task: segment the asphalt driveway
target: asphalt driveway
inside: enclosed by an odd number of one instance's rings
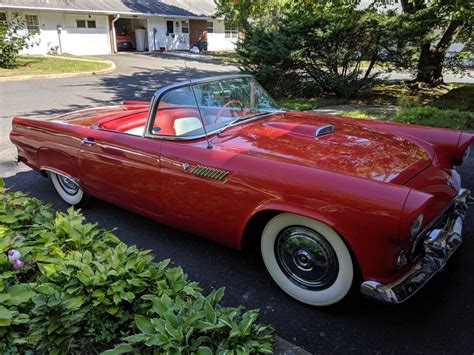
[[[224,303],[235,306],[241,304],[249,308],[261,308],[261,320],[273,324],[280,336],[314,353],[358,353],[369,354],[392,353],[451,353],[472,354],[474,350],[474,301],[474,208],[470,210],[465,231],[465,243],[452,260],[445,271],[438,276],[423,290],[406,304],[394,307],[377,304],[357,296],[345,306],[320,309],[303,305],[286,296],[272,281],[267,274],[256,250],[237,252],[189,234],[178,231],[98,200],[93,200],[83,211],[89,221],[99,223],[105,229],[118,228],[116,234],[125,242],[154,250],[158,258],[169,258],[183,267],[191,279],[199,281],[207,290],[223,286],[227,287]],[[148,99],[158,84],[186,78],[188,73],[197,76],[236,69],[228,66],[189,62],[185,71],[184,62],[171,60],[159,64],[157,59],[146,56],[121,55],[113,58],[117,64],[117,72],[103,76],[21,82],[14,82],[0,87],[1,132],[1,176],[6,176],[6,185],[12,189],[25,191],[63,211],[68,207],[60,200],[49,181],[31,170],[10,163],[13,151],[9,147],[7,136],[12,114],[33,113],[42,117],[86,106],[116,103],[125,98]],[[464,186],[474,191],[474,158],[470,158],[460,170]]]
[[[236,67],[228,65],[210,63],[201,61],[166,55],[159,55],[127,53],[103,57],[115,62],[116,68],[115,72],[99,75],[86,75],[66,78],[46,79],[38,79],[23,81],[0,82],[0,169],[6,169],[7,163],[14,157],[15,151],[7,138],[11,127],[11,120],[14,115],[27,116],[42,118],[88,107],[118,104],[125,99],[149,100],[155,91],[161,86],[178,81],[237,71]]]

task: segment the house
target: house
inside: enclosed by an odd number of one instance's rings
[[[121,50],[158,51],[188,50],[194,45],[210,51],[229,50],[234,49],[238,34],[237,29],[226,26],[224,19],[212,19],[215,9],[214,0],[47,0],[0,0],[0,21],[5,21],[13,17],[17,13],[24,17],[29,32],[34,34],[32,41],[36,44],[25,50],[25,54],[45,54],[53,52],[88,55],[111,54]]]

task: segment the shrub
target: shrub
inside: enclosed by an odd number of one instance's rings
[[[222,288],[205,297],[198,283],[189,281],[180,267],[169,267],[170,260],[155,262],[151,252],[121,243],[111,232],[100,229],[96,224],[85,223],[84,218],[78,211],[70,209],[65,213],[53,213],[50,207],[22,193],[6,192],[0,179],[0,351],[5,352],[79,353],[94,353],[116,347],[113,352],[143,352],[198,353],[271,352],[272,328],[257,323],[258,311],[244,311],[240,308],[225,308],[218,305],[224,293]]]
[[[310,2],[303,0],[287,5],[279,16],[271,26],[265,20],[255,21],[246,30],[245,36],[236,49],[240,55],[243,69],[255,75],[264,86],[277,96],[288,96],[288,92],[294,91],[294,85],[309,82],[315,83],[313,97],[321,92],[333,94],[346,98],[358,95],[367,90],[374,84],[377,74],[372,71],[376,63],[384,59],[384,31],[388,16],[379,14],[373,9],[359,10],[354,3],[347,4],[339,2]],[[362,69],[362,64],[367,62],[367,66]]]
[[[17,64],[17,58],[20,51],[32,45],[31,40],[32,36],[28,32],[25,21],[19,14],[15,14],[12,19],[4,23],[0,22],[0,67],[7,68],[15,67]]]
[[[473,113],[454,110],[442,110],[435,107],[427,106],[417,106],[419,107],[414,107],[403,109],[395,114],[395,120],[399,122],[424,125],[438,127],[442,127],[458,129],[464,129],[468,127],[473,117]]]

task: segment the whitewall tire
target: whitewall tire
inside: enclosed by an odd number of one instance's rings
[[[77,183],[67,177],[53,172],[49,172],[49,175],[54,186],[60,197],[67,203],[71,205],[80,207],[84,205],[87,201],[88,197]]]
[[[325,224],[309,218],[289,213],[281,213],[270,220],[264,229],[261,241],[261,251],[264,263],[268,271],[279,287],[292,297],[301,302],[316,306],[326,306],[334,304],[340,301],[348,294],[351,289],[354,277],[354,268],[351,255],[343,240],[332,228]]]

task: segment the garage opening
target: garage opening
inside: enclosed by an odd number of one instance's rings
[[[139,52],[148,51],[147,24],[147,19],[125,18],[120,18],[114,23],[115,29],[115,38],[117,51],[137,51]]]

